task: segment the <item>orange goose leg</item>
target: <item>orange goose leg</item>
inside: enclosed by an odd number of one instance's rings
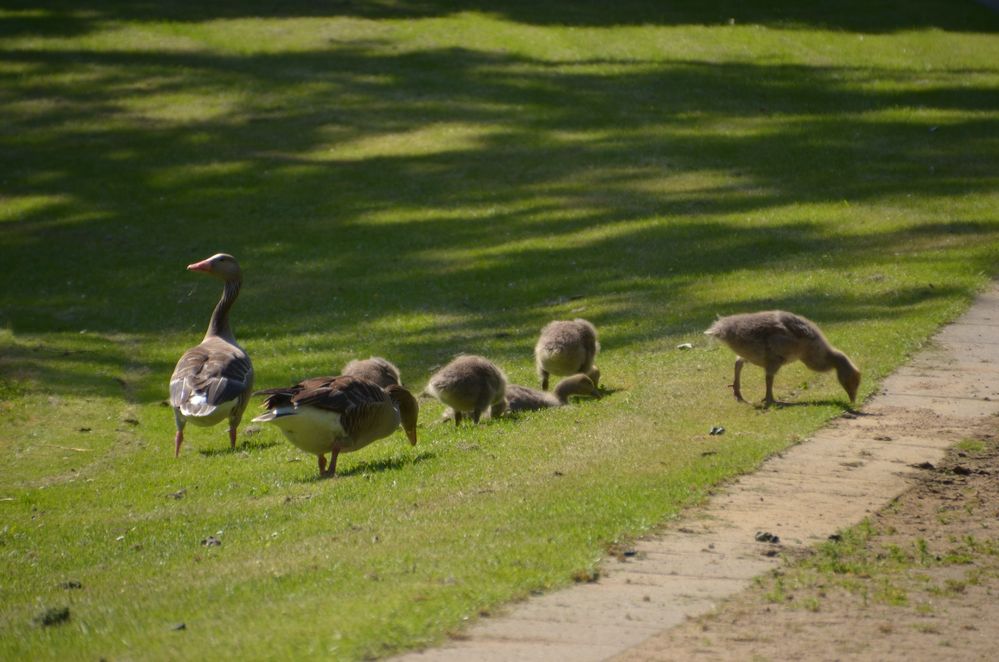
[[[334,477],[337,463],[338,456],[341,450],[337,448],[333,448],[328,469],[325,475],[328,477]]]

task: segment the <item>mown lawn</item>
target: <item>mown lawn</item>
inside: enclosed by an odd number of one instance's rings
[[[615,542],[656,528],[724,480],[807,435],[847,406],[834,377],[789,367],[778,376],[777,396],[804,405],[763,411],[730,398],[732,355],[700,335],[717,314],[780,306],[812,317],[864,369],[864,396],[999,271],[999,17],[974,2],[566,2],[14,2],[0,8],[0,534],[0,658],[11,659],[363,658],[431,643],[507,601],[572,582]],[[442,407],[425,400],[417,447],[397,435],[340,459],[341,477],[317,482],[315,463],[269,429],[241,433],[241,447],[230,453],[224,429],[191,428],[180,460],[172,457],[173,416],[164,404],[171,367],[185,348],[201,340],[219,285],[183,267],[221,250],[238,256],[247,278],[233,315],[236,334],[255,360],[258,388],[336,371],[349,359],[378,353],[396,362],[413,389],[458,351],[487,354],[518,383],[535,384],[531,352],[539,327],[553,318],[587,317],[601,329],[604,400],[460,429],[434,423]],[[762,371],[746,369],[744,393],[763,397]],[[69,606],[69,621],[43,628],[37,615]]]

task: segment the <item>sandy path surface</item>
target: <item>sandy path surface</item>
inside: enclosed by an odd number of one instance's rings
[[[717,610],[660,633],[614,658],[616,662],[646,662],[668,660],[903,660],[907,661],[994,660],[999,625],[999,448],[999,438],[994,421],[991,425],[954,447],[940,464],[923,468],[914,486],[863,524],[814,549],[788,554],[788,563],[753,582],[754,586],[725,601]]]
[[[530,660],[602,660],[618,656],[628,660],[690,659],[701,654],[712,659],[746,659],[758,654],[788,659],[782,648],[757,652],[758,639],[748,638],[748,648],[737,650],[722,632],[716,632],[713,649],[688,619],[713,612],[722,601],[747,591],[758,577],[786,566],[785,558],[803,555],[836,532],[873,515],[915,484],[926,463],[939,465],[950,445],[996,427],[999,414],[999,287],[993,286],[956,322],[944,328],[913,360],[885,381],[881,392],[866,403],[860,413],[837,419],[808,440],[767,461],[758,471],[728,484],[703,507],[655,537],[638,541],[632,548],[603,564],[598,581],[517,603],[500,616],[484,619],[442,647],[401,656],[406,662]],[[816,619],[815,611],[796,616],[803,622]],[[691,632],[678,636],[680,624]],[[811,651],[823,649],[813,640]],[[746,628],[759,628],[747,619]]]

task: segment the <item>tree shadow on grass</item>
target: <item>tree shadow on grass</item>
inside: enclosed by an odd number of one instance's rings
[[[772,28],[807,28],[875,33],[933,28],[944,30],[977,32],[989,29],[989,10],[974,3],[943,3],[930,0],[891,0],[874,4],[858,0],[819,4],[783,0],[756,2],[729,0],[676,0],[666,3],[653,0],[619,0],[613,3],[589,0],[538,3],[530,0],[472,0],[460,3],[437,0],[399,0],[384,2],[355,2],[340,0],[285,0],[281,2],[256,2],[229,0],[205,3],[55,0],[9,0],[4,4],[10,12],[0,23],[0,35],[42,34],[48,36],[75,36],[98,30],[108,21],[189,22],[247,19],[332,18],[357,18],[369,20],[411,20],[441,18],[461,12],[479,12],[508,21],[530,25],[603,28],[616,26],[763,25]]]
[[[786,307],[823,320],[873,319],[913,309],[956,291],[907,284],[889,295],[829,294],[805,289],[781,298],[698,304],[697,283],[736,272],[824,267],[849,273],[893,265],[898,242],[917,248],[910,259],[943,261],[935,247],[952,241],[966,248],[954,258],[995,271],[984,249],[998,237],[995,219],[920,220],[875,232],[847,225],[837,231],[803,217],[772,221],[771,210],[802,204],[872,203],[908,195],[941,200],[992,191],[995,155],[981,136],[995,134],[997,104],[984,67],[958,86],[953,72],[761,63],[620,60],[613,75],[592,72],[599,62],[559,62],[461,47],[397,52],[380,43],[349,43],[322,50],[244,55],[167,51],[97,51],[56,45],[0,52],[0,62],[34,74],[9,78],[12,96],[32,103],[10,107],[8,128],[0,134],[5,195],[43,202],[27,207],[0,237],[0,261],[12,276],[0,299],[0,322],[21,334],[90,329],[102,332],[200,337],[218,294],[218,284],[182,267],[220,249],[238,254],[248,279],[232,315],[237,335],[250,352],[276,338],[302,337],[303,350],[327,350],[323,343],[390,355],[411,375],[459,351],[490,351],[512,360],[544,321],[580,302],[606,309],[600,322],[619,327],[608,340],[622,351],[657,334],[702,330],[715,315],[760,307]],[[196,106],[232,96],[235,102],[192,119],[158,118],[143,103],[188,93]],[[56,391],[114,390],[81,365],[50,381]],[[357,325],[388,326],[405,314],[433,319],[419,331],[359,337]],[[266,15],[307,10],[303,4],[192,8],[191,12]],[[436,149],[413,149],[423,132],[443,126],[469,132],[466,140],[435,136]],[[943,126],[881,110],[946,110],[953,119]],[[567,23],[610,11],[588,4],[561,10]],[[621,22],[645,20],[652,4],[617,8]],[[391,11],[442,11],[443,4],[393,3]],[[44,373],[48,357],[19,356],[23,369]],[[663,317],[657,329],[625,323],[652,314]],[[747,122],[761,130],[727,131],[718,124]],[[171,367],[161,360],[149,366],[153,381]],[[495,11],[549,13],[513,3]],[[148,5],[122,13],[179,11]],[[662,311],[662,299],[677,300],[676,312]],[[857,84],[889,79],[891,86]]]
[[[682,323],[664,330],[670,333],[685,334],[704,330],[719,316],[764,310],[787,310],[827,324],[844,323],[877,318],[892,311],[912,310],[924,305],[961,294],[962,290],[953,286],[937,286],[927,283],[895,288],[891,293],[880,298],[872,298],[860,288],[848,294],[839,294],[833,298],[827,291],[806,288],[789,295],[773,296],[742,297],[718,301],[702,306],[692,306],[690,317],[701,321],[695,324]]]
[[[339,467],[334,477],[323,477],[317,473],[310,477],[300,480],[301,483],[313,483],[341,478],[399,470],[411,466],[436,458],[436,453],[429,451],[423,451],[412,457],[395,456],[388,458],[359,462],[344,469]],[[343,460],[341,456],[340,460],[341,464]]]
[[[858,413],[846,399],[826,399],[782,401],[774,404],[770,408],[775,409],[799,407],[830,407],[840,409],[842,414],[849,414],[856,415]],[[755,406],[759,409],[767,409],[761,404]]]
[[[204,449],[199,449],[198,452],[201,456],[210,458],[222,456],[238,455],[244,453],[254,453],[263,451],[283,444],[281,441],[269,440],[251,441],[245,440],[232,448],[227,445],[223,447],[216,447]]]

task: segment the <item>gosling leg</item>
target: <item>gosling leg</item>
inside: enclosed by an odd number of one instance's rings
[[[771,406],[776,402],[773,395],[773,384],[775,375],[768,371],[766,375],[766,393],[764,402],[765,406]]]
[[[741,393],[741,374],[745,361],[742,357],[738,357],[735,362],[734,369],[734,380],[731,386],[733,390],[734,396],[739,402],[745,402]]]

